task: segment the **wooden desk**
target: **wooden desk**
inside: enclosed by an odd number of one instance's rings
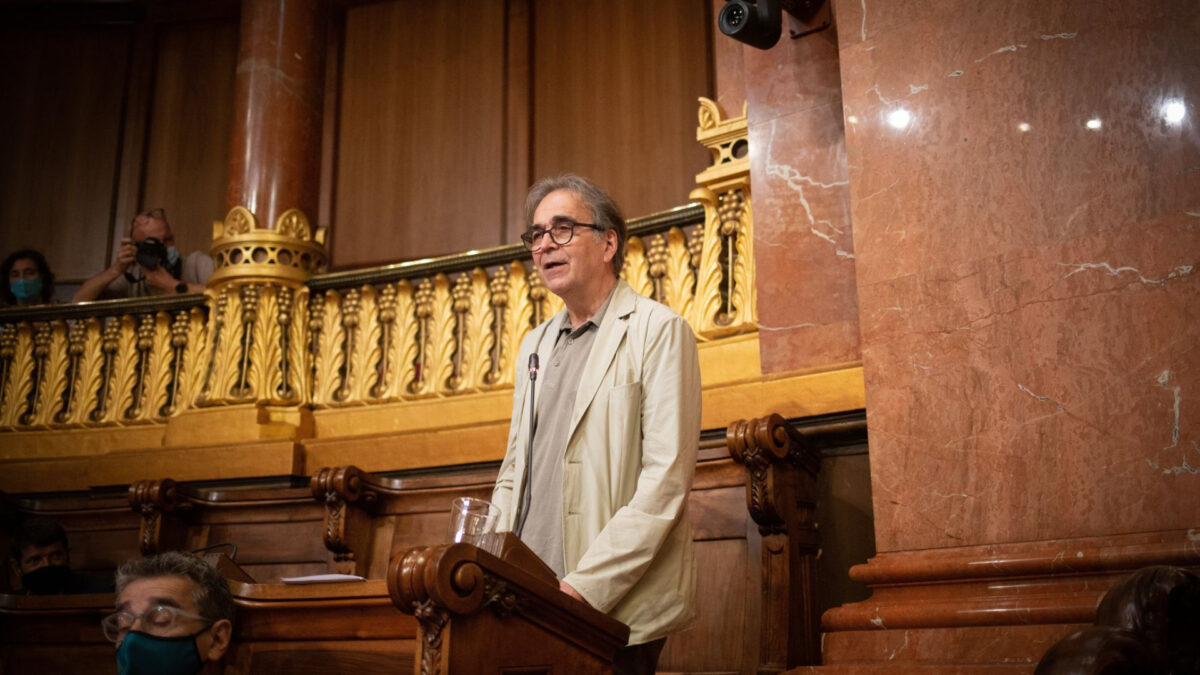
[[[102,618],[113,611],[115,602],[113,593],[51,596],[29,596],[0,594],[0,674],[44,673],[91,675],[116,671],[114,646],[104,637],[100,624]]]

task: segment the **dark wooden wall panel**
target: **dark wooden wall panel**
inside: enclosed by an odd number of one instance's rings
[[[0,30],[0,89],[4,103],[0,108],[0,128],[5,130],[4,150],[0,153],[0,256],[27,244],[43,251],[60,280],[84,279],[105,266],[109,227],[111,223],[124,87],[132,36],[132,28],[105,26],[40,28],[13,26]]]
[[[334,267],[363,266],[514,242],[521,229],[523,190],[536,178],[563,171],[577,171],[608,187],[631,217],[683,204],[707,156],[694,139],[698,96],[711,94],[712,68],[708,44],[712,11],[704,0],[616,1],[481,0],[467,4],[394,0],[346,6],[331,29],[326,137],[323,152],[321,212],[309,217],[332,226],[331,251]],[[130,216],[143,208],[166,207],[183,251],[208,249],[212,220],[224,216],[238,31],[235,7],[207,13],[197,4],[124,26],[0,27],[0,87],[10,104],[0,111],[0,122],[12,133],[0,160],[0,247],[32,245],[45,249],[61,279],[77,282],[97,272],[111,260],[112,242],[125,234]]]
[[[178,248],[185,254],[194,250],[207,251],[212,239],[212,222],[225,216],[225,193],[228,176],[231,128],[233,119],[234,82],[238,47],[238,20],[231,18],[223,20],[186,22],[159,25],[156,34],[155,72],[151,107],[148,113],[149,139],[146,151],[142,208],[164,207],[176,235]],[[129,226],[127,221],[118,224],[122,232]]]
[[[710,96],[711,66],[708,54],[708,9],[702,0],[666,0],[651,2],[596,0],[540,0],[534,3],[533,78],[533,172],[537,177],[568,171],[586,175],[605,187],[621,205],[627,217],[645,215],[686,203],[696,174],[707,166],[707,153],[695,140],[699,96]]]
[[[501,244],[502,205],[504,30],[505,4],[499,0],[466,3],[397,1],[350,8],[346,17],[333,242],[333,257],[338,266],[388,262]]]

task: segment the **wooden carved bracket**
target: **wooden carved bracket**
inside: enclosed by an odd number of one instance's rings
[[[820,468],[820,455],[781,415],[773,414],[768,417],[736,421],[728,426],[726,439],[731,458],[747,468],[747,507],[762,536],[761,556],[762,566],[762,626],[779,626],[777,630],[763,630],[760,646],[759,670],[781,670],[820,662],[819,614],[816,604],[816,559],[818,540],[814,516],[817,499],[816,479]],[[786,650],[768,636],[778,633],[787,635]]]
[[[366,576],[370,559],[371,533],[370,516],[379,500],[379,492],[374,488],[375,476],[354,466],[324,468],[312,478],[311,485],[313,497],[325,505],[323,533],[325,545],[334,555],[334,567],[336,572]]]
[[[761,535],[787,534],[789,525],[803,519],[798,506],[810,511],[817,501],[815,479],[820,469],[820,457],[797,431],[778,414],[773,414],[768,417],[734,421],[727,429],[727,445],[732,459],[745,466],[747,471],[747,504],[751,517],[759,526]]]
[[[134,481],[129,487],[128,498],[131,508],[141,515],[139,538],[141,553],[147,557],[161,552],[183,548],[186,538],[186,525],[182,517],[192,506],[181,487],[171,478]]]

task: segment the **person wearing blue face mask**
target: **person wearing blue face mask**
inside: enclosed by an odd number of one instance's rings
[[[22,249],[11,254],[4,260],[1,273],[8,282],[0,288],[4,306],[26,306],[51,303],[54,292],[54,276],[44,256],[38,251],[31,249]]]
[[[116,612],[104,618],[101,623],[105,636],[116,645],[116,658],[119,675],[194,675],[209,669],[219,673],[219,662],[229,647],[232,635],[235,606],[227,582],[217,570],[195,555],[179,552],[167,552],[155,556],[127,561],[116,573],[117,600]]]
[[[213,270],[212,258],[205,252],[196,251],[184,256],[176,249],[174,235],[164,209],[158,208],[140,214],[132,220],[128,237],[123,238],[115,260],[108,268],[84,282],[72,298],[73,303],[98,299],[126,298],[203,292],[205,283]]]

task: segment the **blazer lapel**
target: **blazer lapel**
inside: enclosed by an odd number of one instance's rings
[[[627,328],[629,315],[634,311],[636,294],[625,281],[619,279],[610,305],[599,327],[597,336],[584,368],[572,411],[567,438],[569,444],[583,415],[595,397],[606,372],[624,338]]]
[[[533,329],[536,333],[533,338],[532,349],[531,353],[539,354],[539,369],[544,358],[548,358],[554,346],[553,342],[543,344],[547,334],[557,334],[550,328],[559,326],[566,309],[557,313],[548,321]],[[522,437],[527,438],[530,432],[528,428],[529,414],[529,398],[528,393],[530,382],[528,375],[519,379],[520,392],[521,398],[519,427],[524,429]],[[527,370],[527,363],[520,364],[520,368]]]

